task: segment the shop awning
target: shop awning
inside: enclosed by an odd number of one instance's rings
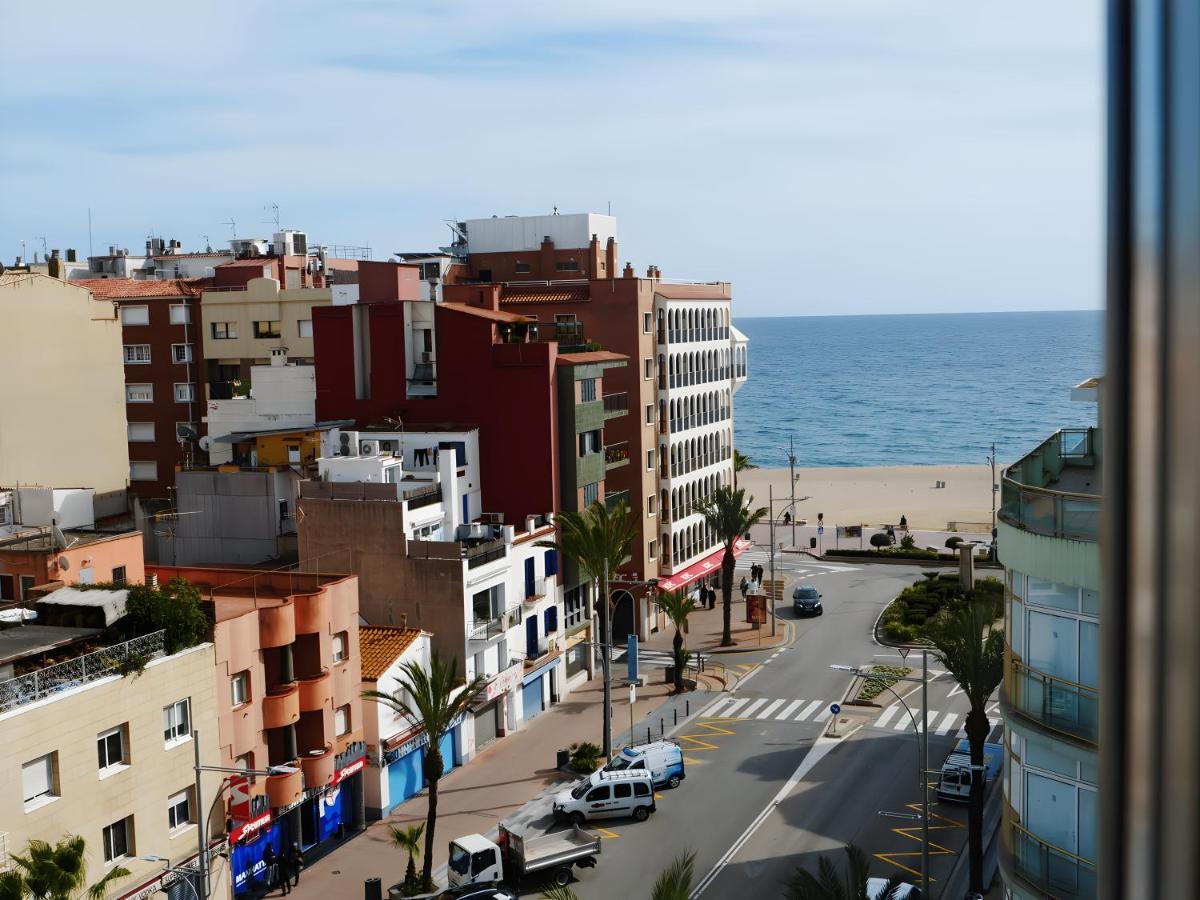
[[[658,585],[659,590],[675,590],[703,577],[719,573],[725,552],[724,547],[720,547],[703,559],[694,563],[683,570],[665,578],[660,578]],[[747,540],[740,540],[735,543],[734,550],[734,557],[739,556],[747,549],[752,546],[752,542]]]

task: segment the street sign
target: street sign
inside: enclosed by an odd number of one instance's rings
[[[839,714],[841,710],[841,706],[837,703],[833,703],[830,707],[831,714],[835,716]]]
[[[636,684],[632,682],[628,685],[629,689],[629,702],[631,706],[636,703]]]
[[[823,525],[819,525],[817,530],[818,536],[823,536],[824,530],[824,529]]]
[[[630,682],[635,682],[639,680],[638,667],[638,638],[636,633],[629,633],[627,640],[627,680]]]

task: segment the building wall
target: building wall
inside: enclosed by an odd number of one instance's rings
[[[102,679],[59,695],[0,714],[0,733],[4,734],[3,783],[20,787],[22,765],[47,753],[57,752],[57,800],[26,812],[20,790],[12,789],[0,795],[0,822],[8,833],[9,851],[23,851],[30,838],[54,841],[75,833],[86,840],[88,884],[104,875],[102,828],[133,815],[133,847],[129,858],[120,862],[133,873],[108,892],[116,897],[162,870],[161,864],[137,860],[137,856],[158,855],[178,863],[196,853],[196,824],[167,831],[167,798],[193,786],[194,747],[190,738],[164,747],[163,708],[181,699],[190,698],[192,727],[199,732],[201,764],[217,765],[216,685],[212,677],[215,654],[213,644],[204,644],[149,663],[140,675]],[[126,725],[130,766],[102,777],[98,769],[97,738],[104,731]],[[204,775],[203,797],[211,801],[222,778],[216,773]],[[216,882],[214,896],[226,889]]]
[[[87,290],[46,276],[17,274],[0,276],[0,484],[37,483],[67,487],[93,487],[98,495],[125,490],[128,484],[128,450],[121,328],[111,303],[95,300]]]
[[[176,565],[254,565],[277,557],[281,554],[280,537],[293,529],[298,476],[288,468],[281,471],[190,471],[178,473],[177,507],[181,515],[175,522],[156,525],[155,532],[173,531],[172,537],[156,533],[156,548],[160,562]],[[281,518],[280,501],[286,502],[287,520]]]
[[[225,362],[245,360],[266,361],[274,347],[286,346],[290,358],[310,359],[314,356],[312,337],[301,337],[298,323],[303,320],[312,321],[314,307],[328,306],[332,300],[330,288],[281,289],[280,283],[272,278],[252,278],[247,282],[245,290],[217,290],[204,292],[202,302],[203,334],[207,359]],[[280,321],[280,338],[254,338],[254,321]],[[223,322],[233,323],[237,337],[230,339],[213,339],[212,324]]]
[[[12,575],[16,586],[21,575],[33,576],[35,586],[57,581],[65,585],[108,582],[113,580],[113,569],[122,566],[126,568],[125,581],[130,584],[144,583],[144,566],[143,543],[140,532],[131,532],[73,546],[63,550],[16,550],[0,547],[0,574]],[[63,568],[58,561],[65,558],[68,566]]]
[[[365,771],[364,783],[365,803],[373,818],[385,815],[398,801],[390,795],[388,767],[374,765],[379,761],[382,741],[415,728],[416,723],[397,713],[388,705],[364,699],[364,739],[367,743],[371,763]],[[415,663],[428,672],[432,653],[430,635],[422,634],[416,638],[395,662],[375,681],[364,680],[361,686],[363,691],[376,690],[393,695],[399,690],[403,664]]]

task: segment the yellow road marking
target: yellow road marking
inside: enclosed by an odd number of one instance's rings
[[[696,723],[696,727],[704,731],[700,733],[684,734],[678,735],[678,740],[688,742],[686,748],[689,752],[696,751],[718,749],[718,745],[709,742],[706,738],[724,735],[732,735],[736,733],[723,727],[716,723],[731,720],[707,719]]]
[[[745,671],[755,668],[755,664],[739,663],[740,664],[735,664],[737,668],[739,668]]]
[[[663,799],[663,795],[661,793],[655,792],[654,797],[654,799],[659,800]]]
[[[915,851],[899,851],[888,853],[877,853],[873,856],[882,862],[899,868],[919,878],[920,872],[898,861],[898,858],[920,858],[922,850]],[[958,829],[964,827],[963,823],[930,810],[929,831]],[[923,839],[923,830],[921,825],[892,828],[892,832],[920,843]],[[929,840],[930,856],[953,855],[955,851]],[[921,803],[908,803],[907,808],[920,814]],[[930,874],[930,882],[938,880]],[[934,824],[937,820],[947,824]]]
[[[597,833],[603,838],[611,839],[621,837],[618,833],[599,827],[591,825],[589,829]]]
[[[703,764],[704,760],[683,756],[683,760],[688,764],[692,765],[699,764]]]

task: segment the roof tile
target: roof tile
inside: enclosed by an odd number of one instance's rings
[[[364,625],[359,628],[362,680],[367,681],[376,681],[422,633],[420,629],[389,626],[368,626]]]

